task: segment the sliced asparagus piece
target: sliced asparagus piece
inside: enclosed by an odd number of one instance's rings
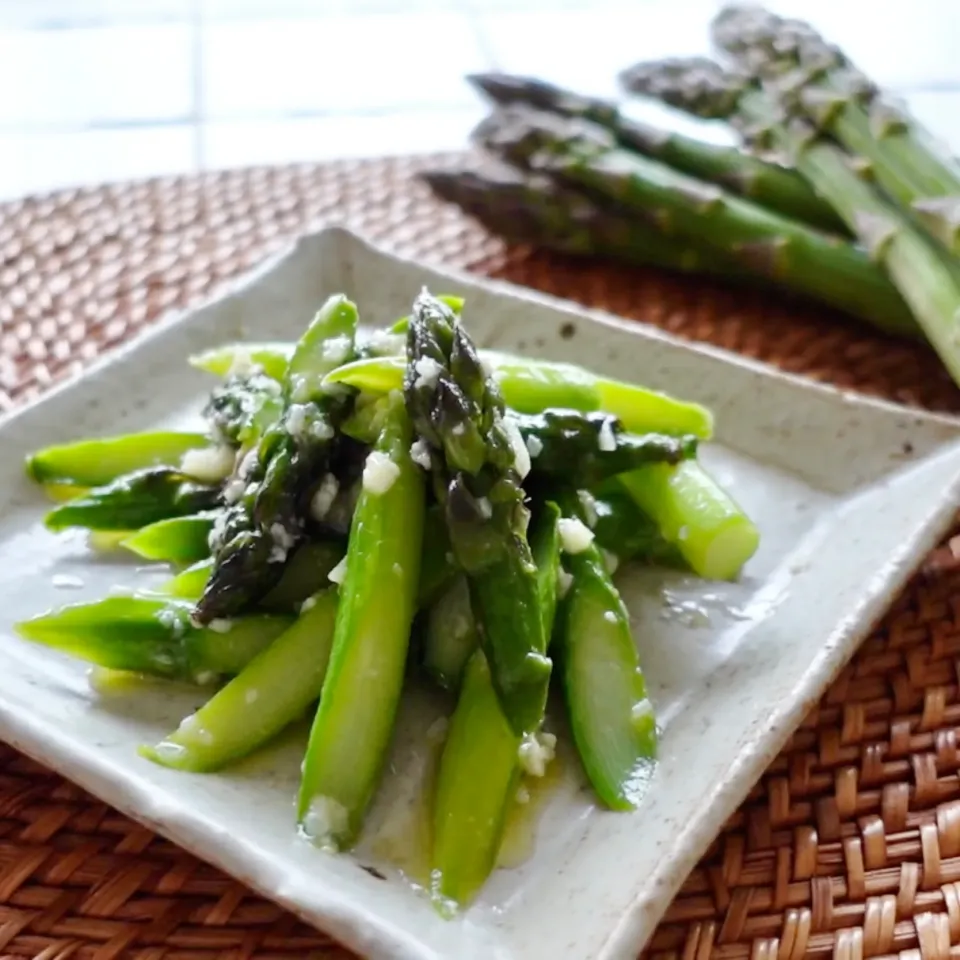
[[[465,576],[457,576],[431,606],[426,617],[423,641],[423,666],[430,677],[443,689],[455,691],[459,688],[465,666],[480,642],[472,610],[469,584]]]
[[[618,146],[610,132],[594,124],[519,108],[508,108],[487,118],[475,131],[475,139],[499,157],[550,175],[617,202],[637,216],[652,217],[657,224],[723,252],[782,285],[896,334],[911,326],[910,311],[884,273],[865,252],[837,238],[771,212],[762,207]]]
[[[614,102],[582,95],[536,78],[500,73],[470,75],[467,80],[500,106],[522,105],[568,117],[592,121],[610,129],[621,145],[702,180],[716,183],[769,209],[825,230],[846,233],[846,228],[833,209],[814,193],[804,179],[794,171],[750,155],[735,147],[717,145],[643,123],[625,116]]]
[[[158,521],[140,529],[121,541],[121,546],[148,560],[181,564],[192,564],[210,556],[209,537],[217,515],[215,511],[208,511],[203,513]]]
[[[251,368],[259,368],[265,376],[280,382],[285,375],[295,347],[294,342],[280,341],[263,341],[243,342],[239,341],[220,345],[189,357],[189,364],[195,368],[226,379],[234,372],[250,372]]]
[[[295,622],[247,664],[240,673],[194,714],[185,719],[179,727],[156,745],[141,748],[142,755],[164,766],[195,772],[213,771],[247,755],[267,742],[302,715],[320,695],[329,657],[338,602],[336,588],[327,588],[313,597]]]
[[[597,375],[573,364],[524,358],[497,351],[479,351],[480,360],[488,365],[507,407],[518,413],[537,414],[551,408],[565,408],[582,412],[602,411],[616,417],[626,431],[637,434],[660,433],[709,439],[713,432],[713,417],[709,410],[700,405],[679,400],[666,394]],[[401,357],[382,357],[345,364],[327,376],[327,382],[343,384],[371,393],[382,393],[401,388],[406,364]]]
[[[478,648],[467,657],[457,704],[441,757],[434,806],[434,845],[431,863],[431,890],[436,904],[444,914],[470,902],[493,870],[502,840],[505,815],[516,793],[524,751],[541,749],[538,733],[543,718],[522,738],[505,718],[485,655]],[[559,568],[559,509],[548,503],[534,522],[530,541],[537,568],[537,612],[541,618],[544,654],[551,635],[556,608]]]
[[[754,142],[768,144],[787,155],[796,167],[836,209],[870,253],[883,266],[911,308],[916,319],[952,377],[960,383],[960,273],[909,220],[872,188],[851,168],[848,155],[838,146],[820,137],[808,123],[787,113],[789,105],[777,101],[767,92],[745,84],[743,78],[703,59],[675,60],[665,63],[636,64],[623,78],[631,89],[657,96],[674,106],[705,116],[724,116],[733,120]]]
[[[330,662],[306,752],[297,808],[300,827],[318,846],[340,848],[349,845],[356,836],[381,774],[401,691],[418,588],[425,498],[423,475],[410,459],[412,431],[401,395],[394,393],[384,399],[389,406],[381,436],[365,467],[364,489],[356,508],[346,559]]]
[[[647,697],[646,685],[630,628],[629,615],[606,569],[598,548],[593,544],[579,553],[565,555],[564,561],[572,580],[561,606],[558,641],[566,703],[576,748],[591,784],[604,804],[614,810],[633,810],[654,770],[657,740],[652,706]]]
[[[308,487],[328,470],[337,424],[348,413],[349,399],[342,391],[329,391],[322,382],[325,375],[352,357],[358,317],[355,305],[341,295],[333,295],[323,305],[296,346],[282,385],[284,417],[263,435],[251,456],[251,465],[243,478],[251,483],[230,510],[221,534],[213,544],[215,561],[211,576],[193,614],[200,623],[232,615],[263,596],[280,578],[289,551],[302,540],[304,524],[302,505]]]
[[[84,488],[104,486],[124,475],[158,466],[177,467],[187,452],[210,446],[210,439],[199,433],[145,432],[98,439],[90,439],[63,445],[48,447],[31,454],[26,461],[27,474],[35,481],[45,484],[61,484]]]
[[[712,23],[712,36],[717,45],[735,58],[743,70],[775,85],[783,102],[839,141],[848,151],[864,160],[872,176],[896,201],[919,217],[931,234],[953,253],[960,253],[960,164],[913,116],[885,101],[879,89],[855,68],[841,51],[827,43],[808,23],[784,19],[758,6],[729,6],[722,9]]]
[[[551,666],[543,652],[542,627],[536,611],[536,572],[526,535],[528,518],[521,481],[529,469],[529,455],[514,425],[512,434],[502,399],[493,379],[486,377],[478,355],[458,316],[425,290],[415,301],[408,333],[408,361],[403,393],[421,444],[427,445],[434,491],[443,508],[454,556],[468,578],[478,631],[505,714],[516,733],[535,727],[543,713]]]
[[[122,596],[69,606],[16,624],[15,628],[20,637],[109,669],[198,682],[207,682],[221,675],[234,676],[291,624],[292,618],[280,615],[252,615],[233,621],[216,621],[208,628],[195,628],[191,622],[189,605],[181,601],[143,596]]]
[[[165,519],[184,516],[213,508],[219,499],[219,487],[198,482],[188,477],[178,470],[167,467],[153,467],[122,475],[106,485],[94,488],[49,512],[44,521],[48,529],[57,532],[74,526],[101,531],[133,531]]]

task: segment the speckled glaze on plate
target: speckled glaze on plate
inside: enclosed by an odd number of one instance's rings
[[[226,295],[186,316],[175,317],[0,426],[0,590],[0,736],[113,805],[280,902],[368,957],[419,960],[626,960],[637,954],[694,863],[951,518],[960,490],[960,424],[801,381],[719,351],[685,344],[657,331],[503,285],[426,268],[377,251],[343,230],[331,229],[304,239]],[[293,730],[282,741],[222,775],[187,775],[158,768],[135,754],[138,743],[155,740],[200,704],[196,691],[163,686],[106,696],[92,690],[83,665],[17,641],[10,624],[56,604],[101,596],[115,585],[147,585],[161,574],[88,553],[83,537],[48,534],[40,523],[47,504],[22,475],[21,459],[31,448],[72,438],[194,422],[211,380],[185,365],[187,354],[233,338],[294,337],[325,295],[341,290],[356,299],[367,322],[387,323],[403,312],[422,286],[466,296],[469,328],[482,345],[575,361],[612,376],[633,379],[709,405],[717,416],[717,440],[703,448],[703,460],[759,523],[764,542],[738,584],[709,584],[669,572],[625,570],[618,580],[629,607],[663,731],[661,764],[637,813],[598,811],[568,750],[552,789],[544,794],[530,832],[507,845],[507,865],[493,876],[478,903],[455,922],[441,921],[416,887],[424,819],[419,789],[431,766],[429,729],[444,705],[425,691],[412,692],[404,704],[391,764],[363,842],[354,853],[336,857],[314,850],[295,836],[292,811],[305,730]]]

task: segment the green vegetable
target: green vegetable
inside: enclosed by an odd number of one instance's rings
[[[110,669],[199,682],[221,675],[234,675],[289,626],[292,618],[276,615],[253,615],[233,621],[215,622],[211,628],[195,628],[191,622],[189,605],[176,600],[141,596],[117,597],[70,606],[15,624],[15,630],[23,638]]]
[[[408,333],[409,364],[404,384],[405,400],[421,444],[427,445],[434,491],[443,508],[453,553],[468,578],[477,627],[506,716],[517,733],[527,730],[542,717],[551,666],[543,652],[542,630],[536,608],[536,572],[526,535],[528,518],[516,447],[523,444],[518,435],[512,439],[504,413],[503,401],[492,378],[485,377],[480,360],[457,315],[425,290],[415,301]]]
[[[210,553],[208,540],[216,515],[213,511],[189,516],[172,518],[159,521],[142,528],[123,540],[120,545],[146,559],[181,564],[191,564],[208,557]]]
[[[654,769],[657,739],[653,713],[629,623],[629,615],[605,567],[598,548],[593,546],[580,553],[564,556],[572,580],[562,604],[557,636],[567,710],[577,750],[591,784],[604,805],[616,810],[633,810]]]
[[[158,466],[178,467],[185,453],[208,446],[211,441],[202,434],[163,431],[131,434],[98,439],[88,439],[68,444],[48,447],[31,454],[26,461],[27,474],[34,480],[45,485],[70,485],[83,488],[98,487],[108,484],[124,475]]]
[[[189,358],[190,365],[200,370],[225,378],[235,370],[248,370],[251,365],[261,368],[264,375],[278,381],[282,380],[286,373],[295,346],[294,342],[276,341],[264,341],[262,342],[236,342],[223,344],[194,355]]]
[[[411,426],[399,394],[390,394],[382,433],[371,457],[381,465],[377,475],[367,481],[354,511],[330,661],[307,749],[297,807],[298,820],[305,833],[321,846],[344,847],[355,838],[378,782],[389,744],[403,681],[418,588],[425,499],[423,475],[410,459]]]
[[[759,546],[760,536],[757,527],[738,505],[696,461],[687,461],[674,467],[655,464],[621,476],[620,480],[636,503],[657,525],[664,540],[675,546],[694,573],[707,579],[726,580],[735,579]]]
[[[573,364],[517,357],[495,351],[479,351],[480,358],[491,366],[493,377],[501,392],[506,406],[519,413],[536,414],[550,408],[565,408],[586,412],[599,410],[617,417],[624,430],[637,434],[660,433],[675,435],[691,435],[700,439],[710,439],[713,431],[713,415],[704,407],[675,399],[667,395],[630,384],[597,376]],[[343,366],[332,372],[327,379],[329,383],[342,383],[370,393],[384,393],[402,386],[406,361],[399,357],[383,357],[357,361]]]
[[[94,488],[54,509],[45,517],[45,524],[52,532],[74,527],[105,531],[133,531],[162,520],[189,515],[215,507],[219,497],[219,488],[192,480],[177,470],[166,467],[154,467],[126,474],[103,486]]]
[[[577,491],[583,506],[598,547],[616,557],[619,563],[630,560],[677,568],[686,567],[686,562],[676,545],[664,539],[656,522],[643,512],[618,477],[590,490]]]
[[[582,95],[538,79],[501,73],[486,73],[469,76],[468,81],[500,106],[521,105],[568,117],[591,121],[609,129],[623,147],[660,161],[673,169],[716,183],[771,210],[828,231],[846,232],[846,228],[829,205],[825,203],[795,171],[751,155],[736,147],[722,146],[651,126],[624,116],[613,102]]]
[[[458,689],[466,664],[477,647],[479,640],[471,605],[469,585],[466,576],[458,575],[431,606],[425,618],[423,665],[430,677],[441,687],[448,690]]]
[[[311,606],[267,647],[259,653],[224,687],[208,702],[157,745],[141,748],[140,754],[162,765],[182,770],[201,772],[216,770],[250,753],[270,740],[301,715],[320,695],[329,657],[337,608],[337,591],[328,587],[313,597]]]
[[[254,603],[279,581],[289,551],[302,540],[304,523],[300,508],[307,491],[329,468],[337,427],[349,409],[349,391],[329,391],[323,384],[324,376],[353,356],[358,317],[355,305],[340,294],[326,300],[295,348],[283,382],[284,416],[261,437],[244,480],[250,481],[246,493],[228,510],[221,534],[213,542],[215,566],[193,614],[200,623],[232,615]]]
[[[534,169],[618,203],[638,217],[652,217],[688,239],[713,248],[780,285],[833,306],[863,320],[896,333],[913,326],[910,310],[881,268],[862,249],[785,217],[619,146],[609,131],[585,121],[568,120],[549,114],[511,108],[488,117],[475,132],[482,147],[512,163]]]

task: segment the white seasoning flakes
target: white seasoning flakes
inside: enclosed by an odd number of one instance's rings
[[[683,542],[687,540],[689,536],[689,528],[685,525],[678,530],[677,539],[679,542]]]
[[[519,427],[515,419],[506,415],[501,421],[506,436],[514,455],[514,467],[522,481],[529,474],[531,467],[531,456],[520,432]]]
[[[332,583],[341,584],[344,582],[347,572],[347,559],[345,555],[336,566],[329,572],[328,578]]]
[[[573,575],[561,568],[558,573],[557,590],[559,599],[563,599],[567,594],[573,582]]]
[[[229,446],[220,446],[187,450],[182,458],[180,468],[183,473],[197,480],[211,483],[221,481],[230,475],[233,469],[235,461],[235,452]]]
[[[328,339],[324,343],[322,349],[322,354],[324,361],[333,364],[343,364],[351,354],[353,345],[350,338],[346,336],[341,336]]]
[[[578,519],[565,517],[558,520],[558,526],[562,548],[567,554],[575,555],[583,552],[590,547],[594,539],[594,533]]]
[[[447,717],[441,716],[434,720],[426,730],[426,739],[431,742],[436,743],[442,742],[445,738],[448,730],[449,724]]]
[[[207,686],[213,684],[217,679],[218,675],[212,671],[206,670],[197,673],[194,678],[196,684],[202,686]]]
[[[432,389],[436,387],[443,369],[439,363],[433,358],[424,356],[419,358],[414,365],[414,369],[417,375],[414,382],[414,388],[418,389],[423,388]]]
[[[530,794],[528,789],[524,786],[520,786],[516,792],[515,798],[517,803],[523,805],[529,803],[530,799]]]
[[[543,444],[540,438],[533,434],[529,434],[526,439],[526,445],[530,458],[534,459],[542,453],[543,449]]]
[[[485,381],[494,377],[494,369],[490,362],[481,356],[480,361],[480,368]]]
[[[588,490],[578,490],[577,493],[587,526],[591,529],[595,527],[599,519],[596,499]]]
[[[598,439],[598,447],[601,452],[614,452],[617,447],[616,438],[613,431],[611,420],[607,417],[602,423]]]
[[[429,471],[432,466],[432,462],[431,453],[429,445],[425,439],[419,438],[411,445],[410,452],[410,456],[412,461],[423,469]]]
[[[315,596],[310,596],[301,603],[300,608],[300,613],[304,614],[310,611],[316,606],[317,600]]]
[[[607,571],[610,576],[614,575],[619,567],[620,559],[618,555],[606,549],[602,549],[601,554]]]
[[[251,354],[247,349],[240,347],[235,347],[233,353],[230,366],[227,372],[226,379],[237,377],[248,377],[259,371],[259,367],[254,362]]]
[[[286,432],[291,436],[295,438],[302,437],[306,431],[307,427],[307,407],[302,404],[294,404],[289,407],[286,415],[285,424]]]
[[[331,424],[324,418],[320,418],[314,420],[309,429],[310,436],[318,440],[328,440],[333,438],[335,432]]]
[[[393,485],[400,474],[400,468],[387,454],[381,451],[374,450],[368,456],[363,470],[362,485],[364,490],[374,495],[379,496],[385,494]]]
[[[257,701],[259,697],[259,690],[252,688],[246,691],[244,699],[247,705],[251,705]]]
[[[186,628],[186,624],[183,616],[174,608],[169,606],[162,608],[156,616],[161,625],[170,630],[173,638],[178,639],[182,637]]]
[[[212,632],[223,634],[227,633],[233,628],[233,620],[222,618],[214,618],[208,623],[208,627]]]
[[[234,478],[227,483],[223,490],[223,495],[224,501],[228,504],[232,504],[238,502],[243,496],[247,485],[244,480],[238,478]]]
[[[334,798],[321,795],[312,799],[302,823],[302,830],[306,837],[321,849],[337,850],[339,839],[349,831],[349,814],[346,808]]]
[[[612,624],[617,624],[617,616],[615,612],[611,610],[607,610],[603,616],[605,621]]]
[[[179,725],[178,732],[185,734],[195,739],[204,746],[211,746],[214,742],[214,737],[210,732],[199,724],[196,714],[190,714]]]
[[[258,451],[257,447],[253,447],[244,455],[237,470],[237,477],[245,480],[249,478],[256,468],[258,461]]]
[[[319,522],[324,520],[327,516],[339,491],[339,482],[334,474],[328,472],[323,478],[318,488],[311,498],[310,511],[312,518]]]
[[[555,757],[556,735],[544,732],[539,734],[525,734],[521,742],[518,752],[518,758],[522,770],[530,776],[541,777],[545,775],[547,764]]]
[[[493,507],[488,497],[479,497],[476,502],[482,519],[487,520],[491,519],[493,515]]]
[[[84,587],[84,582],[79,576],[64,574],[54,574],[51,581],[54,588],[59,589],[78,589]]]

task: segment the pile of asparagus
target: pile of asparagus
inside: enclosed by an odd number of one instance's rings
[[[542,776],[556,744],[545,714],[551,679],[559,686],[583,769],[600,802],[613,810],[633,809],[655,763],[657,730],[626,608],[612,578],[625,561],[671,564],[708,578],[735,578],[759,545],[757,528],[697,460],[698,447],[713,434],[712,416],[706,408],[567,365],[476,349],[462,320],[463,300],[422,291],[408,315],[384,330],[361,328],[356,306],[343,295],[330,296],[297,342],[230,343],[190,359],[195,366],[217,376],[198,432],[155,432],[87,440],[37,451],[28,461],[28,474],[59,502],[45,517],[49,530],[87,529],[99,549],[125,550],[178,568],[163,586],[63,607],[18,624],[20,636],[128,677],[164,678],[209,688],[209,700],[160,742],[142,747],[143,758],[193,774],[219,770],[266,745],[299,718],[313,716],[296,807],[299,827],[316,845],[338,851],[355,843],[382,775],[404,684],[419,676],[450,694],[451,710],[432,802],[431,884],[436,903],[446,913],[471,900],[494,868],[508,811],[527,795],[521,778]]]
[[[887,333],[929,341],[955,380],[960,376],[960,164],[900,108],[894,106],[844,55],[803,22],[781,18],[755,6],[732,6],[717,14],[711,37],[730,62],[729,68],[704,58],[672,59],[634,65],[618,76],[625,93],[652,97],[701,119],[728,121],[742,139],[742,147],[725,147],[648,126],[628,118],[617,105],[523,76],[484,74],[468,78],[495,106],[473,135],[485,158],[456,169],[430,170],[421,176],[438,197],[457,205],[506,239],[571,253],[712,275],[789,290],[841,310]]]

